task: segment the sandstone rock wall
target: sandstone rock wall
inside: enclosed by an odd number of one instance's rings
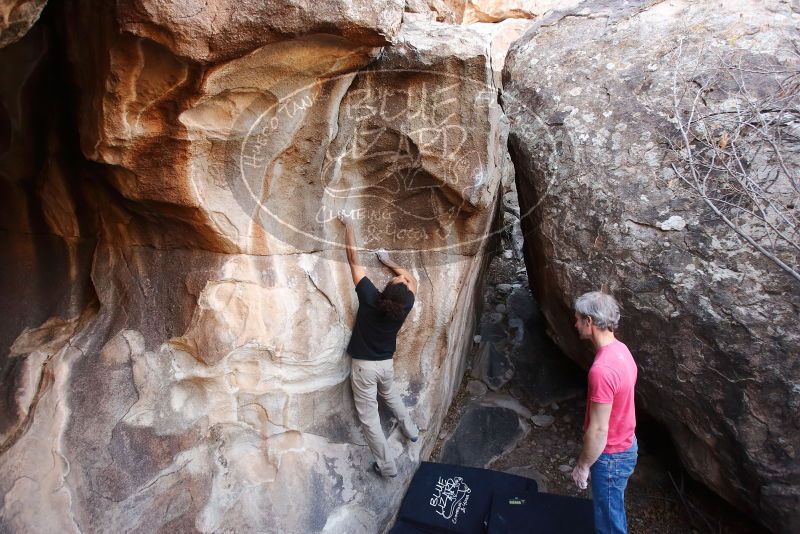
[[[3,325],[3,412],[0,458],[0,526],[9,531],[148,531],[377,532],[389,522],[418,461],[427,455],[464,367],[465,347],[470,346],[485,260],[484,239],[498,219],[500,183],[514,176],[506,148],[507,122],[498,103],[498,84],[506,49],[524,27],[518,22],[460,27],[410,19],[401,25],[402,2],[324,3],[309,11],[306,3],[99,1],[54,6],[28,36],[0,51],[2,64],[20,67],[2,83],[3,116],[11,141],[2,145],[4,202],[3,298],[16,319]],[[372,460],[356,422],[348,381],[349,359],[344,352],[357,305],[335,215],[342,210],[356,219],[358,240],[366,249],[387,248],[420,279],[418,301],[398,341],[396,380],[424,435],[410,446],[392,426],[386,428],[402,474],[388,483],[368,470]],[[370,276],[381,287],[391,275],[366,250],[361,253]]]
[[[676,1],[627,4],[623,2],[584,3],[578,11],[546,17],[513,46],[505,64],[503,105],[512,122],[510,138],[526,238],[526,258],[534,290],[560,347],[587,366],[592,354],[575,338],[572,302],[582,292],[603,287],[619,297],[624,311],[620,336],[630,346],[640,368],[638,408],[658,417],[671,431],[677,451],[692,474],[738,507],[750,510],[775,531],[794,532],[800,528],[800,390],[798,316],[800,296],[798,281],[733,231],[677,172],[686,173],[686,148],[677,124],[687,124],[695,101],[695,119],[708,127],[692,141],[695,155],[741,147],[744,164],[789,221],[797,221],[797,188],[791,182],[800,162],[793,122],[797,120],[798,88],[785,78],[798,70],[797,46],[800,11],[793,3],[736,1],[717,4]],[[707,195],[738,222],[739,228],[797,269],[797,250],[779,238],[769,242],[770,226],[717,201],[744,202],[748,197],[727,183]],[[748,128],[731,128],[729,120],[755,101],[754,125],[777,115],[777,107],[759,105],[770,97],[786,103],[787,115],[774,126],[782,138],[782,164],[769,146],[757,155],[749,152]],[[723,184],[720,162],[706,183]],[[706,150],[701,141],[712,139]]]

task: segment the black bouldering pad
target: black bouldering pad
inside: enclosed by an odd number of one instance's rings
[[[492,503],[492,497],[495,492],[517,492],[529,494],[536,494],[538,490],[535,480],[515,475],[484,469],[427,462],[423,462],[411,482],[398,514],[397,522],[391,532],[393,534],[409,534],[420,532],[435,534],[449,533],[462,534],[483,534],[486,530],[486,523]]]
[[[393,527],[389,532],[389,534],[437,534],[438,531],[432,530],[426,530],[417,527],[412,524],[402,521],[398,520]]]
[[[488,534],[594,534],[593,502],[589,499],[533,492],[498,491],[494,495],[488,521]]]

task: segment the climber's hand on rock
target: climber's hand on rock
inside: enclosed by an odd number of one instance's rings
[[[588,480],[590,472],[589,468],[578,463],[573,469],[571,473],[571,476],[577,487],[582,490],[586,489],[588,485]]]
[[[337,219],[343,224],[347,227],[348,226],[352,225],[352,220],[341,213],[337,214]]]
[[[388,252],[384,249],[380,249],[375,252],[375,253],[380,261],[385,264],[391,261]]]

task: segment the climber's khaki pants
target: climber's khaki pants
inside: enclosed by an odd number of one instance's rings
[[[351,381],[356,409],[369,447],[373,453],[383,476],[393,476],[397,474],[397,469],[393,458],[391,458],[386,438],[383,432],[379,416],[377,394],[381,395],[390,409],[401,424],[413,424],[407,417],[407,410],[393,383],[393,359],[377,361],[363,360],[353,358],[351,368]]]

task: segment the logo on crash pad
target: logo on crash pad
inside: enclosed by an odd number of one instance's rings
[[[459,514],[465,513],[471,490],[461,477],[454,477],[445,479],[440,476],[435,486],[433,495],[430,501],[431,505],[439,515],[456,525]]]

